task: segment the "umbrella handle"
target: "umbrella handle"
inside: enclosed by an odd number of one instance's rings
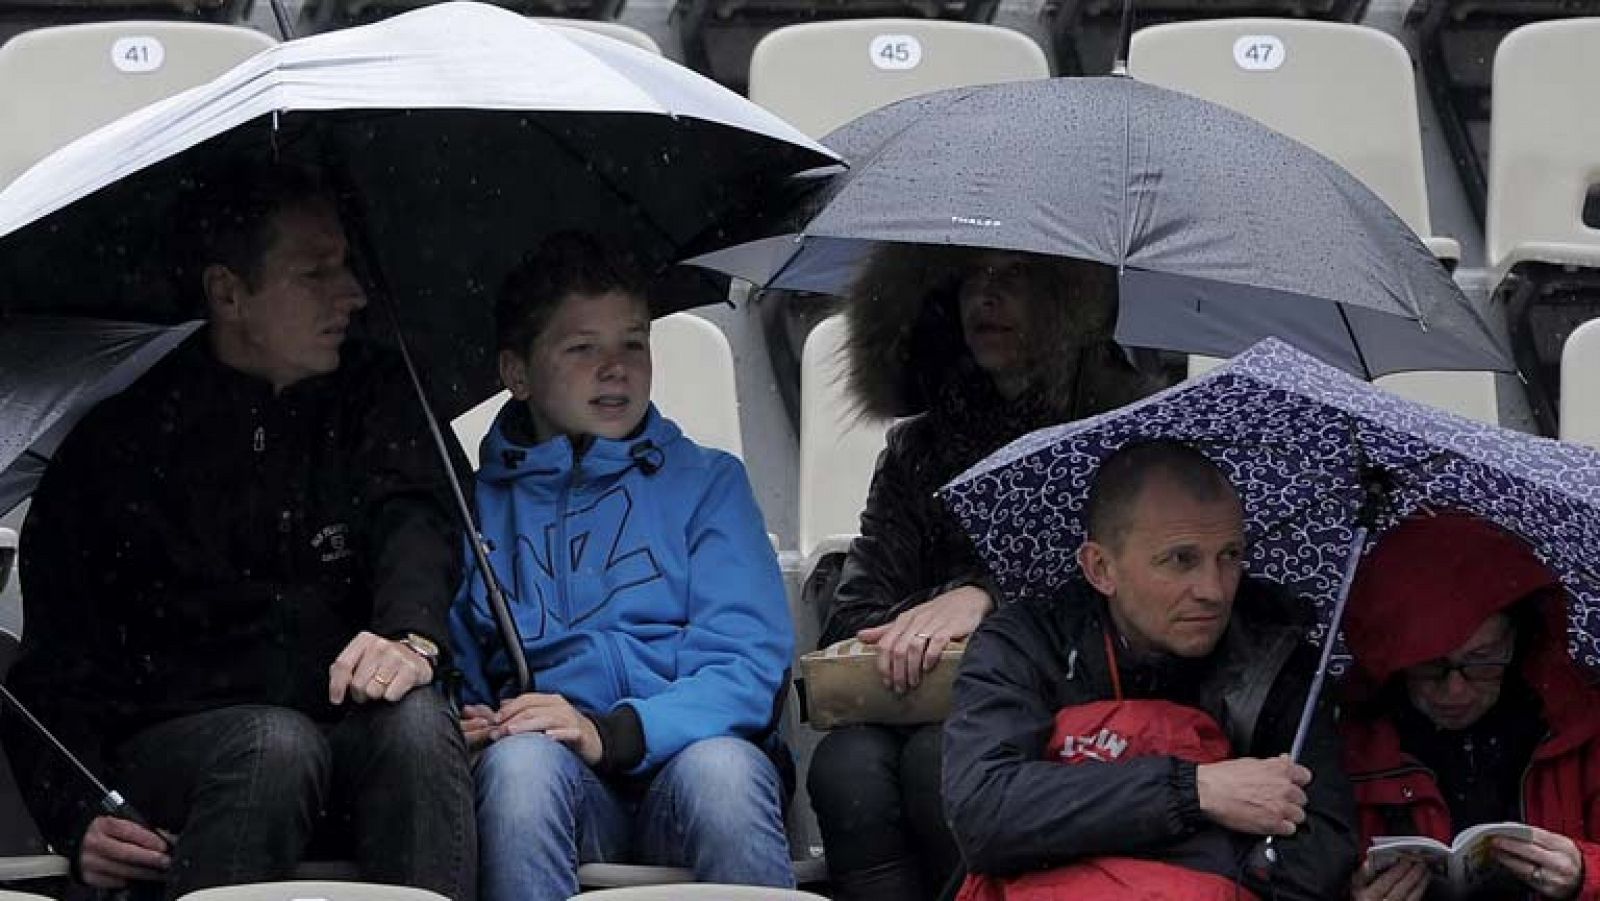
[[[115,790],[109,788],[40,721],[4,684],[0,682],[0,697],[37,733],[91,785],[100,796],[100,806],[109,815],[132,822],[147,829],[159,837],[169,853],[172,849],[171,842]]]

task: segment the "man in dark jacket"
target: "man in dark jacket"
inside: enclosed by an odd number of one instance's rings
[[[1243,522],[1238,496],[1223,474],[1200,452],[1171,441],[1131,445],[1108,459],[1097,474],[1085,511],[1088,539],[1078,553],[1085,579],[1061,598],[1004,606],[982,624],[965,655],[946,728],[944,769],[946,810],[970,870],[991,878],[972,897],[1051,897],[1051,885],[1076,898],[1128,896],[1179,898],[1235,897],[1236,887],[1260,898],[1324,899],[1340,895],[1356,860],[1353,805],[1329,717],[1318,715],[1298,766],[1287,758],[1315,661],[1299,606],[1258,582],[1242,578]],[[1198,759],[1174,743],[1173,721],[1189,718],[1225,752]],[[1279,861],[1267,877],[1246,863],[1263,836],[1275,836]],[[1037,871],[1054,871],[1044,879],[1004,880]]]
[[[367,880],[419,886],[461,899],[474,893],[475,835],[464,746],[449,704],[432,686],[459,568],[459,544],[415,399],[392,362],[343,341],[365,295],[347,266],[345,237],[332,203],[311,174],[283,166],[233,170],[200,190],[186,220],[209,324],[124,392],[93,409],[63,443],[35,495],[21,546],[26,632],[10,685],[75,753],[149,818],[149,827],[103,814],[87,785],[51,750],[7,716],[4,742],[27,802],[51,843],[73,861],[75,875],[90,886],[178,896],[206,886],[288,878],[320,825],[334,853],[354,855]]]

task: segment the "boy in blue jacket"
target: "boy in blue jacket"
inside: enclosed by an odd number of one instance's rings
[[[689,867],[701,881],[789,887],[793,880],[783,822],[784,782],[764,747],[775,750],[775,714],[794,640],[781,577],[742,463],[727,453],[698,447],[649,403],[651,381],[650,314],[640,281],[619,258],[585,235],[563,234],[545,241],[507,281],[496,309],[500,375],[512,396],[483,442],[475,501],[495,571],[507,592],[536,688],[520,695],[477,575],[469,575],[451,611],[451,637],[464,680],[462,728],[470,745],[482,751],[475,768],[484,901],[562,900],[576,893],[580,862],[630,862]]]

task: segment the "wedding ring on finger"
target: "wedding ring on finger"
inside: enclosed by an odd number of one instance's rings
[[[1533,870],[1531,876],[1532,881],[1536,884],[1542,884],[1544,881],[1544,873],[1542,865],[1536,865]]]
[[[919,633],[914,633],[914,637],[925,642],[930,641],[933,636],[931,634],[918,632]]]
[[[393,681],[393,677],[386,677],[381,674],[375,673],[372,678],[372,681],[384,686],[388,686]]]

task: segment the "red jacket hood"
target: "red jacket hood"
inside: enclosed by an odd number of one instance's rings
[[[1588,686],[1566,652],[1566,593],[1555,574],[1539,561],[1523,541],[1492,524],[1464,513],[1445,512],[1408,519],[1384,535],[1358,569],[1346,610],[1343,636],[1356,665],[1350,699],[1360,701],[1406,667],[1448,655],[1466,641],[1487,618],[1524,600],[1537,605],[1538,628],[1521,664],[1524,677],[1544,702],[1546,719],[1563,745],[1596,732],[1593,705],[1600,703],[1600,692]]]

